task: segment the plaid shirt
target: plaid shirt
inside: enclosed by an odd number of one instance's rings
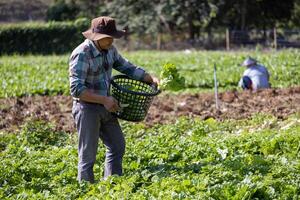
[[[91,40],[86,39],[83,43],[78,46],[72,53],[70,57],[69,68],[70,92],[73,97],[78,98],[82,92],[86,89],[88,89],[99,95],[108,96],[109,92],[110,81],[112,73],[112,68],[113,68],[120,72],[125,74],[134,79],[139,80],[143,80],[145,72],[143,69],[139,68],[131,63],[120,55],[119,54],[114,46],[110,47],[107,51],[99,51]]]

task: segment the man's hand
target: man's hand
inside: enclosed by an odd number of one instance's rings
[[[149,75],[151,74],[146,73],[144,77],[144,82],[152,84],[156,87],[157,87],[159,83],[159,79],[154,76]]]
[[[103,104],[106,109],[110,112],[115,112],[119,110],[120,110],[120,108],[118,104],[118,101],[112,97],[110,96],[108,97],[106,97],[104,102]]]

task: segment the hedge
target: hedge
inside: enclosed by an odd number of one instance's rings
[[[59,54],[69,52],[71,51],[79,44],[85,39],[81,33],[82,32],[89,28],[89,21],[84,19],[80,19],[73,22],[59,22],[37,23],[24,23],[14,24],[0,25],[0,54],[12,54],[16,53],[21,54],[26,54],[30,53],[35,54]]]

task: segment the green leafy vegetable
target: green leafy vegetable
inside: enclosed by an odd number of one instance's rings
[[[177,69],[175,65],[171,63],[167,63],[163,66],[163,70],[161,72],[160,77],[161,81],[159,86],[160,88],[161,89],[166,90],[177,91],[184,88],[185,86],[185,81],[184,77],[180,76]]]

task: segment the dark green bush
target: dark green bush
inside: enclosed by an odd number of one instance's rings
[[[80,19],[79,21],[71,22],[60,22],[38,23],[25,23],[5,25],[0,26],[0,54],[11,54],[15,53],[24,54],[30,53],[37,54],[59,54],[63,53],[70,52],[79,44],[84,40],[84,38],[81,33],[87,29],[89,25],[86,19]]]
[[[79,12],[79,8],[74,4],[67,4],[65,1],[61,0],[60,0],[49,8],[47,11],[47,20],[50,21],[59,21],[70,20],[74,20]]]

